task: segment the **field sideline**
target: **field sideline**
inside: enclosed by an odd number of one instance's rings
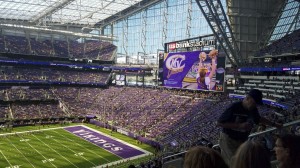
[[[32,168],[46,167],[69,168],[74,168],[105,167],[108,165],[121,163],[127,160],[131,160],[151,155],[152,150],[148,153],[149,146],[143,145],[142,149],[133,144],[134,140],[115,133],[115,132],[110,136],[102,132],[98,132],[97,126],[91,129],[92,125],[85,126],[85,125],[76,126],[77,127],[86,129],[100,136],[105,136],[105,138],[110,138],[114,140],[114,143],[121,143],[135,149],[143,152],[143,154],[128,158],[121,157],[102,147],[97,146],[97,144],[89,142],[87,137],[85,140],[84,138],[66,131],[66,127],[59,127],[28,131],[19,131],[16,129],[17,132],[0,134],[0,167],[7,168]],[[74,126],[68,126],[69,128]]]

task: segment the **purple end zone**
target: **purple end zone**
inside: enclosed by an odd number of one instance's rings
[[[90,142],[120,157],[125,159],[143,154],[144,154],[144,152],[129,146],[123,143],[110,138],[104,135],[98,133],[94,131],[84,127],[80,126],[73,126],[75,127],[71,127],[63,128],[66,130],[77,136]]]

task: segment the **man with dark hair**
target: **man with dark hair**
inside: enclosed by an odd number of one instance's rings
[[[265,118],[260,116],[259,112],[258,114],[257,104],[263,105],[262,98],[263,97],[262,92],[256,89],[251,89],[248,93],[244,99],[240,102],[236,102],[231,105],[224,111],[220,117],[217,122],[217,126],[222,127],[222,131],[220,135],[219,143],[221,150],[222,156],[229,166],[232,157],[240,145],[247,140],[252,128],[253,128],[254,124],[262,123],[268,125],[274,126],[279,128],[283,125],[270,121]]]

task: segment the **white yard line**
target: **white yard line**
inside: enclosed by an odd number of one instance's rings
[[[79,153],[77,152],[62,144],[57,141],[56,139],[52,138],[50,139],[53,140],[56,142],[58,143],[56,144],[59,144],[64,147],[71,151],[75,154]],[[89,162],[95,166],[97,166],[95,164],[84,157],[85,156],[79,155],[81,157],[85,160]],[[47,135],[49,134],[43,133]]]
[[[120,160],[113,162],[112,162],[102,165],[95,167],[96,168],[105,168],[110,167],[114,165],[117,165],[121,163],[124,163],[125,161],[132,160],[143,157],[151,155],[152,154],[144,154],[140,155],[137,156],[133,157],[132,157],[125,159]]]
[[[77,145],[82,147],[98,156],[102,158],[108,162],[110,162],[110,163],[103,165],[95,167],[96,168],[104,168],[107,166],[115,165],[115,164],[119,163],[123,163],[124,161],[131,160],[147,156],[152,155],[152,153],[133,145],[126,142],[122,140],[116,138],[104,133],[97,130],[84,125],[78,124],[80,125],[76,125],[61,127],[51,128],[36,130],[28,131],[16,132],[10,133],[0,134],[0,136],[11,135],[21,134],[25,133],[38,132],[52,130],[57,134],[67,139],[72,142],[73,142]],[[125,144],[131,147],[141,151],[145,153],[145,154],[140,155],[124,159],[119,160],[114,162],[111,162],[103,157],[99,155],[93,151],[88,149],[77,143],[73,140],[66,137],[65,136],[58,133],[54,130],[63,129],[69,127],[75,127],[77,126],[81,126],[94,131],[100,134],[108,137],[117,141]],[[25,143],[27,143],[35,150],[46,159],[43,155],[34,148],[27,142]],[[114,155],[113,153],[105,149],[103,150],[105,150]],[[81,139],[82,139],[88,142],[87,140],[80,137]],[[96,144],[90,143],[98,147]],[[50,162],[55,168],[56,166],[54,165]],[[39,139],[39,141],[43,142],[45,144],[44,142]],[[57,153],[54,149],[50,148],[53,150]],[[74,164],[69,161],[70,163],[74,165]],[[78,137],[77,135],[73,134],[74,135]],[[77,167],[76,164],[75,166]],[[100,148],[102,149],[104,148]]]
[[[108,162],[112,162],[109,160],[108,160],[100,155],[99,155],[93,151],[88,149],[89,148],[86,148],[81,145],[73,140],[66,137],[60,134],[55,131],[54,132],[67,139],[72,142],[73,142],[79,146],[80,146],[93,153],[102,158]],[[95,145],[96,146],[99,148],[101,148],[95,144],[91,143],[88,141],[84,139],[82,139],[90,143],[91,144]],[[79,137],[74,134],[71,135],[75,135],[77,137]]]
[[[18,150],[18,152],[22,154],[29,163],[35,168],[35,167],[28,159],[15,145],[8,139],[10,138],[7,138],[9,142],[14,148]]]
[[[38,153],[46,160],[47,160],[47,158],[37,150],[29,143],[26,141],[25,141],[30,147],[31,145],[31,149],[32,148]],[[57,166],[55,166],[51,161],[50,164],[51,164],[55,167],[57,168]],[[22,136],[21,138],[23,139]],[[19,137],[20,137],[20,136],[19,135]]]
[[[72,126],[58,127],[52,128],[42,129],[36,130],[26,131],[18,132],[8,133],[0,134],[0,136],[11,135],[22,134],[27,133],[38,132],[50,130],[63,129],[69,127],[74,127],[74,125]],[[77,126],[79,126],[78,124]]]
[[[3,153],[1,149],[0,151],[3,156],[4,156],[5,160],[9,163],[10,167],[12,167],[12,164],[11,164]]]
[[[78,166],[77,166],[69,160],[55,150],[47,144],[42,141],[37,137],[35,135],[31,135],[33,136],[37,139],[44,144],[49,148],[55,152],[63,158],[76,167],[79,168]],[[51,162],[50,161],[50,163],[51,163]]]

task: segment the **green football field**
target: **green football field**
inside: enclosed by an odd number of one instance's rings
[[[3,168],[33,168],[55,167],[60,168],[89,168],[107,164],[113,162],[123,160],[118,156],[113,154],[89,142],[66,131],[62,128],[50,128],[31,133],[21,132],[9,134],[0,133],[0,167]],[[130,138],[114,133],[116,138],[120,137],[124,139],[128,138],[129,143],[134,142]]]

